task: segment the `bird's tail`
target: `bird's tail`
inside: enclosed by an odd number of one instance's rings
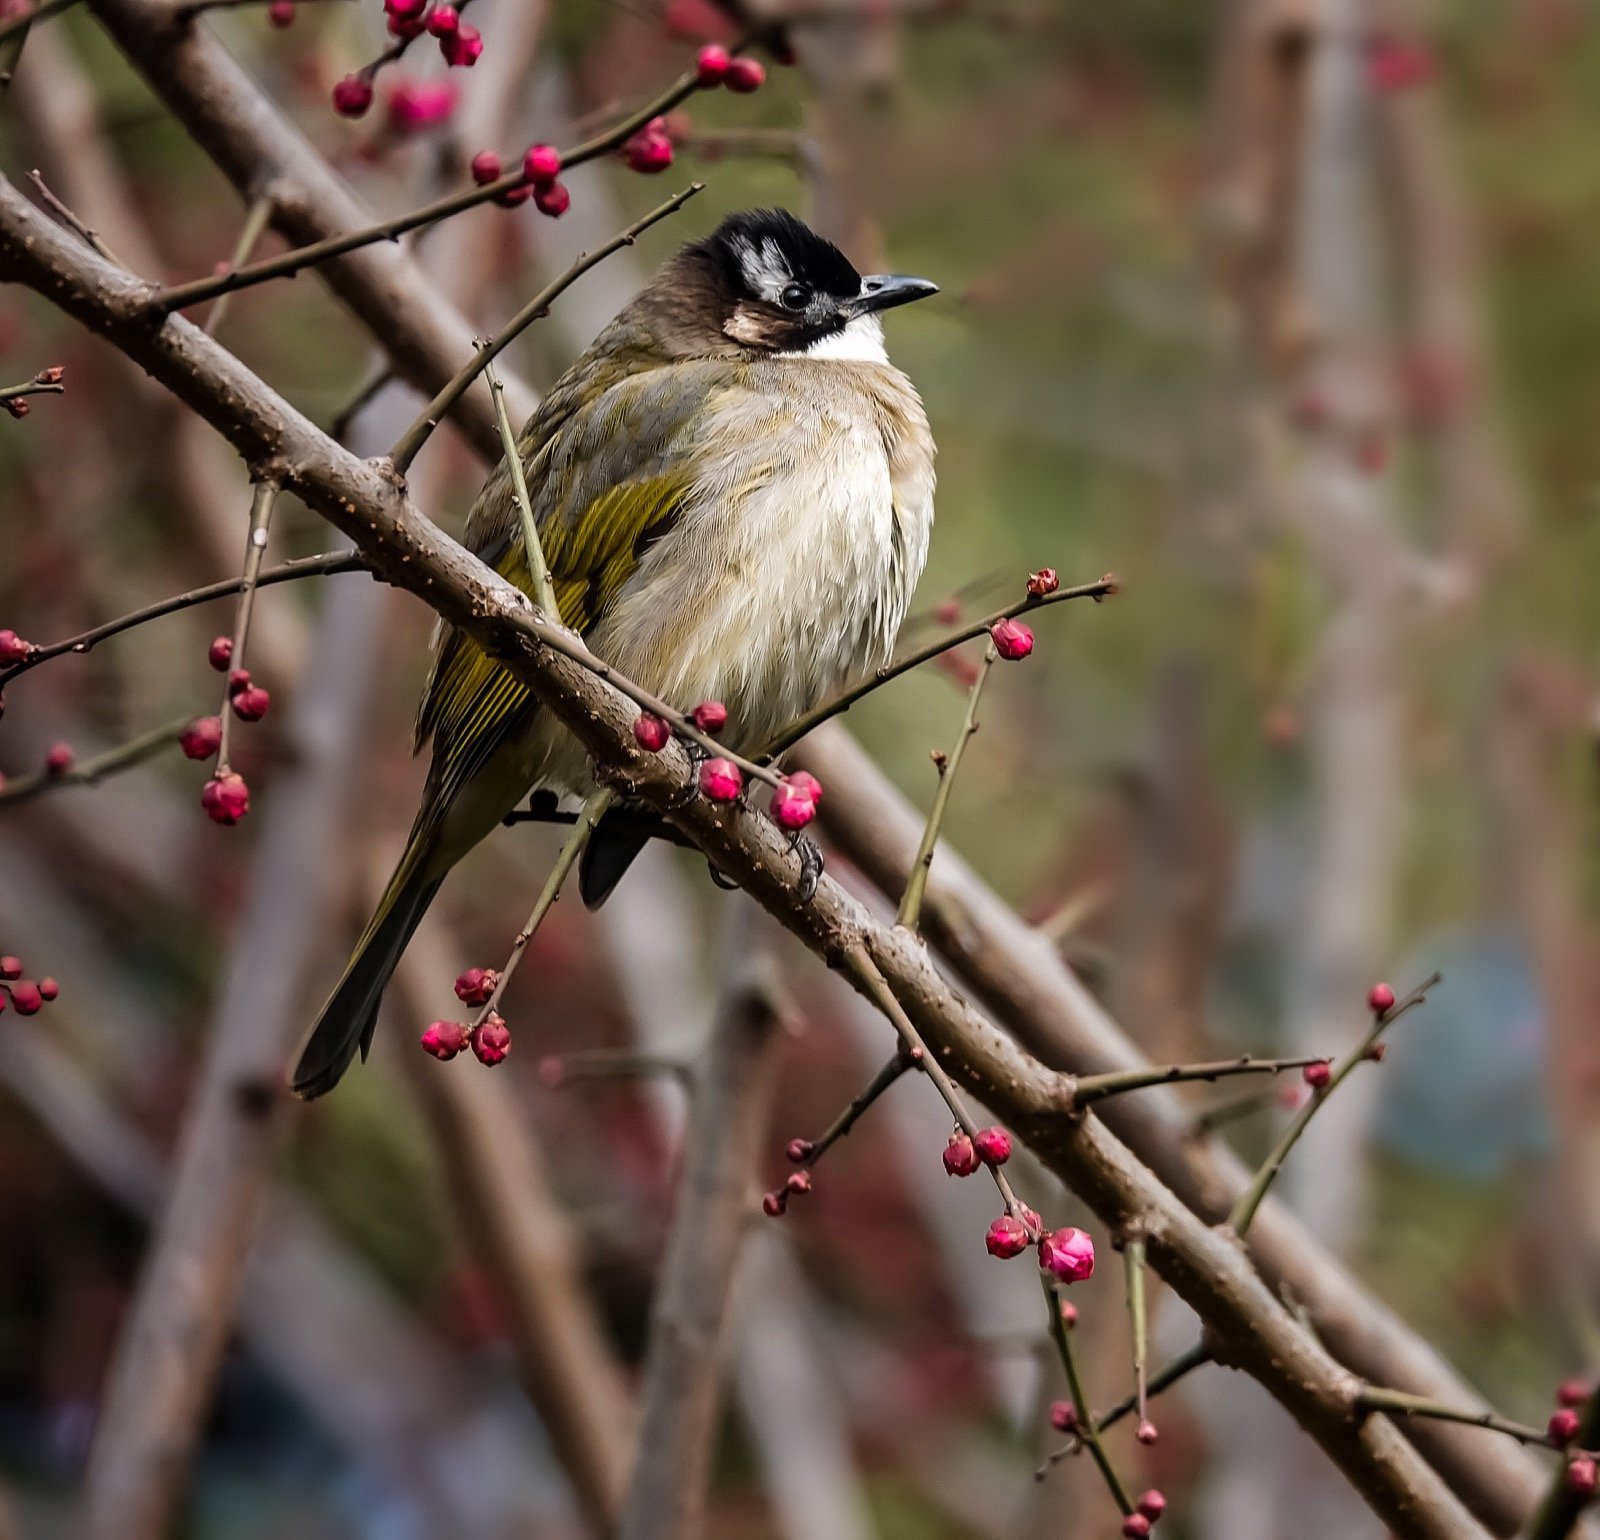
[[[371,1044],[382,994],[405,948],[441,884],[439,878],[428,875],[420,849],[409,847],[387,888],[340,981],[323,1008],[294,1070],[293,1092],[309,1100],[332,1090],[358,1051],[364,1060]]]

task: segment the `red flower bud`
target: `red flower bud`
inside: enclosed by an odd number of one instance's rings
[[[1020,621],[1013,619],[1003,619],[991,629],[991,638],[999,656],[1007,661],[1016,661],[1027,657],[1033,649],[1034,639],[1031,629]]]
[[[39,981],[37,987],[42,1000],[46,1002],[52,1002],[59,996],[59,984],[54,978],[47,976]]]
[[[633,726],[633,734],[639,746],[649,752],[658,752],[666,746],[671,736],[670,727],[664,719],[647,712],[642,712],[635,720]]]
[[[979,1169],[980,1162],[972,1140],[962,1131],[958,1130],[952,1133],[942,1155],[943,1164],[947,1174],[963,1178],[971,1175]]]
[[[439,1020],[430,1024],[420,1036],[420,1043],[424,1051],[443,1061],[449,1061],[467,1048],[469,1041],[468,1028],[461,1022]]]
[[[1063,1282],[1070,1283],[1086,1280],[1093,1274],[1095,1263],[1095,1252],[1092,1238],[1082,1230],[1071,1226],[1050,1232],[1041,1237],[1037,1246],[1041,1267]]]
[[[1168,1502],[1163,1493],[1156,1489],[1150,1489],[1141,1495],[1136,1504],[1136,1510],[1153,1524],[1163,1515]]]
[[[790,773],[786,779],[791,788],[808,796],[815,803],[820,803],[823,795],[823,786],[817,778],[804,770],[797,770]]]
[[[814,819],[816,812],[816,802],[808,792],[797,788],[790,782],[775,790],[770,803],[770,812],[775,822],[786,831],[794,832],[803,828]]]
[[[1158,1441],[1159,1435],[1157,1428],[1150,1420],[1146,1419],[1140,1422],[1136,1430],[1136,1440],[1143,1445],[1148,1446],[1154,1445]]]
[[[233,643],[229,636],[218,636],[210,643],[207,656],[209,664],[214,670],[222,672],[227,670],[231,661]]]
[[[20,1015],[29,1016],[35,1014],[42,1008],[43,998],[39,987],[31,981],[21,980],[10,985],[9,990],[12,1005]]]
[[[1366,1050],[1365,1059],[1374,1062],[1382,1062],[1387,1054],[1387,1043],[1379,1041]]]
[[[721,731],[728,721],[727,707],[720,701],[711,700],[703,702],[696,706],[691,714],[692,720],[701,731],[709,735],[713,735]]]
[[[1559,1404],[1565,1407],[1579,1407],[1589,1398],[1591,1392],[1590,1387],[1584,1380],[1570,1379],[1561,1383],[1557,1388],[1556,1397]]]
[[[232,696],[232,709],[238,718],[247,722],[255,722],[264,718],[270,706],[270,694],[265,688],[254,685],[248,685]]]
[[[236,696],[242,691],[249,687],[252,681],[252,677],[249,669],[239,668],[231,671],[228,677],[226,689],[230,698]]]
[[[1593,1496],[1600,1485],[1595,1459],[1585,1455],[1581,1455],[1571,1460],[1566,1468],[1565,1483],[1567,1489],[1576,1495],[1584,1497]]]
[[[25,967],[19,957],[12,955],[0,956],[0,980],[13,980],[21,977]]]
[[[22,661],[29,657],[34,650],[34,645],[19,636],[12,630],[3,628],[0,632],[0,665],[11,665]]]
[[[769,1217],[779,1217],[785,1213],[787,1205],[787,1194],[782,1189],[764,1194],[762,1202],[763,1212]]]
[[[428,32],[438,39],[455,33],[459,30],[460,22],[459,12],[452,5],[436,5],[427,15],[425,25]]]
[[[571,201],[570,193],[565,185],[559,181],[546,188],[537,188],[534,192],[534,202],[537,209],[548,217],[559,218],[569,209]]]
[[[562,160],[559,150],[547,144],[536,144],[526,151],[523,160],[523,177],[536,188],[548,188],[555,184],[562,168]]]
[[[390,15],[387,22],[387,29],[391,35],[408,42],[420,36],[425,28],[424,18],[420,16],[404,17],[396,15]]]
[[[249,790],[242,776],[230,770],[207,781],[202,791],[201,804],[207,815],[213,822],[226,826],[236,825],[249,811]]]
[[[1051,1424],[1058,1432],[1069,1433],[1076,1429],[1078,1421],[1076,1409],[1069,1400],[1053,1400],[1049,1407],[1049,1419]]]
[[[487,1066],[497,1065],[505,1059],[511,1046],[510,1033],[503,1019],[497,1014],[491,1014],[483,1023],[473,1029],[470,1039],[472,1050],[479,1061]]]
[[[708,44],[700,50],[696,60],[697,80],[701,88],[710,89],[722,84],[727,76],[732,61],[727,49],[717,44]]]
[[[63,742],[57,742],[50,747],[45,758],[45,770],[48,775],[54,777],[64,776],[72,768],[75,756],[71,746]]]
[[[1332,1077],[1330,1063],[1324,1059],[1302,1066],[1302,1077],[1304,1082],[1315,1090],[1319,1090],[1328,1086]]]
[[[1376,1014],[1386,1013],[1395,1005],[1396,997],[1392,987],[1386,983],[1381,982],[1373,985],[1369,992],[1367,1004],[1370,1010]]]
[[[1063,1299],[1060,1303],[1060,1317],[1064,1326],[1070,1330],[1077,1324],[1078,1316],[1077,1306],[1070,1301]]]
[[[470,173],[473,181],[480,187],[497,181],[503,174],[502,162],[498,154],[492,150],[484,150],[475,155],[470,164]]]
[[[268,17],[271,24],[278,28],[286,28],[292,25],[296,17],[296,8],[294,0],[273,0],[268,9]]]
[[[790,1140],[786,1146],[786,1157],[792,1164],[802,1164],[811,1158],[815,1150],[814,1142],[799,1137]]]
[[[197,719],[185,728],[178,739],[182,753],[190,760],[205,760],[215,755],[220,747],[222,733],[221,720],[216,715]]]
[[[1547,1426],[1548,1437],[1552,1445],[1557,1448],[1565,1448],[1575,1440],[1580,1430],[1580,1421],[1577,1411],[1570,1407],[1562,1407],[1551,1414]]]
[[[991,1255],[1003,1259],[1015,1257],[1028,1248],[1029,1238],[1026,1230],[1020,1222],[1008,1215],[1003,1215],[992,1222],[986,1234],[985,1241],[986,1248]]]
[[[1058,590],[1060,585],[1059,577],[1055,569],[1045,567],[1031,573],[1027,581],[1027,593],[1033,597],[1042,597]]]
[[[28,401],[21,397],[9,397],[0,402],[14,419],[22,419],[31,413],[32,408]]]
[[[463,971],[457,978],[454,985],[454,992],[460,1001],[473,1006],[487,1005],[498,983],[498,973],[494,970],[474,967]]]
[[[420,17],[426,8],[428,0],[384,0],[384,10],[387,15],[404,19]]]
[[[730,60],[724,83],[731,92],[746,94],[754,92],[764,83],[766,76],[765,68],[757,61],[741,57]]]
[[[1010,1156],[1012,1148],[1009,1136],[999,1127],[987,1127],[973,1136],[973,1143],[978,1157],[988,1166],[997,1167],[1006,1163]]]
[[[810,1171],[802,1170],[790,1174],[785,1183],[785,1191],[792,1195],[803,1195],[808,1194],[812,1191],[813,1181]]]
[[[49,366],[39,371],[35,378],[35,383],[46,385],[62,383],[65,371],[63,366]]]
[[[471,68],[478,60],[484,51],[481,33],[470,24],[461,21],[455,31],[440,38],[440,47],[447,64],[453,67]]]
[[[1151,1534],[1151,1521],[1141,1513],[1136,1512],[1124,1518],[1121,1533],[1125,1540],[1143,1540]]]
[[[447,81],[425,81],[402,78],[395,82],[387,101],[387,117],[390,128],[401,134],[421,132],[445,123],[453,114],[458,99],[454,83]]]
[[[698,778],[699,790],[710,800],[718,802],[732,802],[739,796],[742,786],[742,776],[737,766],[727,759],[718,757],[709,760],[701,765]]]
[[[346,117],[357,118],[365,115],[371,107],[374,97],[373,87],[370,79],[360,73],[344,76],[333,88],[332,99],[336,112]]]
[[[645,174],[659,173],[672,165],[674,154],[672,143],[666,133],[664,120],[658,117],[652,120],[628,139],[621,148],[621,156],[630,169]]]

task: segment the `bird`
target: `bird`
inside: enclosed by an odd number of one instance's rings
[[[658,697],[684,708],[717,699],[729,715],[717,738],[737,753],[756,752],[799,716],[887,663],[928,552],[935,491],[934,442],[920,394],[886,354],[882,313],[938,292],[931,280],[895,273],[862,276],[841,250],[786,209],[739,211],[673,255],[551,388],[516,440],[536,527],[562,623],[582,636],[591,652]],[[415,729],[413,751],[432,745],[422,802],[391,880],[302,1050],[291,1083],[302,1099],[325,1094],[370,1046],[384,986],[448,871],[534,791],[587,798],[598,786],[584,750],[520,682],[458,630],[440,625]],[[530,596],[534,588],[508,461],[501,460],[470,509],[462,540],[482,560]],[[590,908],[604,901],[650,834],[623,806],[602,816],[583,853],[579,889]]]

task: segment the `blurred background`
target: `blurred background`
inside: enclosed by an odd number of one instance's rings
[[[1283,1183],[1302,1215],[1504,1412],[1542,1423],[1554,1383],[1600,1357],[1600,1048],[1595,937],[1600,531],[1600,13],[1583,0],[1368,9],[1345,1],[817,1],[795,9],[798,60],[753,97],[703,94],[669,120],[677,163],[650,179],[611,159],[576,171],[565,218],[482,208],[415,243],[434,284],[487,333],[555,272],[695,175],[709,190],[569,291],[513,352],[516,372],[544,387],[671,250],[740,206],[787,204],[843,244],[859,266],[928,274],[944,294],[889,320],[890,350],[926,396],[941,451],[938,523],[907,642],[1003,602],[1042,564],[1071,584],[1117,572],[1122,596],[1041,614],[1034,657],[996,672],[945,828],[977,873],[1041,927],[1152,1058],[1338,1051],[1362,1031],[1369,983],[1445,982],[1313,1127]],[[499,964],[558,843],[548,828],[506,829],[457,870],[388,1002],[373,1061],[329,1098],[233,1145],[270,1186],[177,1533],[202,1539],[577,1536],[589,1531],[483,1219],[501,1206],[568,1309],[577,1373],[621,1450],[683,1147],[686,1078],[740,958],[769,956],[786,995],[762,1175],[781,1181],[783,1141],[821,1131],[888,1051],[886,1027],[687,853],[655,848],[599,914],[560,904],[506,999],[515,1050],[501,1070],[427,1060],[414,1044],[464,966]],[[237,740],[255,807],[233,831],[199,816],[200,769],[171,753],[121,777],[0,808],[0,948],[62,985],[46,1014],[0,1018],[0,1526],[40,1540],[74,1532],[87,1448],[170,1168],[215,1133],[220,1066],[273,1075],[331,983],[410,820],[422,768],[406,752],[431,617],[410,599],[344,575],[264,591],[248,661],[275,710]],[[948,1119],[926,1086],[901,1085],[818,1170],[815,1196],[745,1238],[707,1533],[727,1540],[1112,1535],[1116,1521],[1087,1461],[1032,1473],[1054,1444],[1041,1410],[1058,1389],[1033,1283],[982,1255],[992,1197],[938,1169]],[[229,450],[31,294],[0,294],[0,375],[65,364],[69,389],[0,431],[0,623],[44,642],[238,569],[249,490]],[[302,5],[287,29],[247,6],[206,22],[374,209],[401,210],[459,182],[473,152],[572,139],[661,88],[725,22],[707,0],[475,0],[486,51],[446,109],[417,110],[417,82],[445,78],[429,48],[384,71],[368,118],[336,118],[327,91],[384,45],[377,0]],[[177,281],[228,258],[242,217],[235,195],[87,14],[34,27],[0,130],[8,175],[33,169],[142,275]],[[1170,1537],[1378,1536],[1336,1472],[1248,1380],[1207,1368],[1161,1404],[1159,1444],[1115,1443],[1134,1485],[1165,1489]],[[228,603],[193,609],[22,678],[7,694],[0,771],[28,774],[60,740],[82,757],[215,704],[206,643],[232,626]],[[349,314],[310,275],[236,296],[218,335],[306,414],[377,454],[416,413]],[[848,727],[919,807],[962,715],[961,654],[872,696]],[[1075,1292],[1091,1400],[1107,1405],[1129,1385],[1118,1268]],[[439,434],[415,471],[421,504],[454,531],[484,472],[463,439]],[[1193,1093],[1246,1157],[1263,1152],[1299,1081],[1245,1102],[1225,1086]],[[268,560],[331,548],[319,519],[285,501]],[[1058,1222],[1087,1222],[1080,1206],[1025,1166],[1024,1193]],[[1158,1360],[1193,1340],[1193,1318],[1157,1293]]]

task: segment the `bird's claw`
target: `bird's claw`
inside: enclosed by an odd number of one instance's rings
[[[797,831],[791,838],[791,847],[800,861],[800,872],[797,884],[797,895],[803,903],[811,903],[816,893],[820,879],[825,869],[825,855],[815,840]]]

